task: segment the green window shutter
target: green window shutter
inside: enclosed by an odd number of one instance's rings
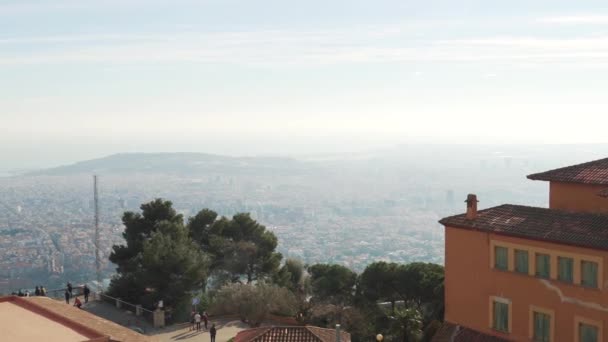
[[[550,256],[546,254],[536,254],[536,276],[543,278],[547,278],[547,280],[550,276]]]
[[[571,258],[562,257],[558,257],[558,280],[571,283],[573,282],[573,268],[574,260]]]
[[[580,342],[599,342],[598,339],[598,329],[597,327],[581,323],[580,325],[579,323],[579,334]]]
[[[529,270],[528,253],[527,251],[521,250],[515,250],[515,271],[521,273],[528,274]]]
[[[586,261],[581,261],[581,284],[584,286],[593,287],[598,288],[598,264],[594,262]]]
[[[509,309],[508,304],[495,301],[493,302],[494,314],[494,329],[504,332],[508,332],[508,328],[509,322],[508,323],[509,315],[508,309]]]
[[[504,270],[508,270],[508,249],[504,247],[495,246],[495,251],[495,265],[494,265],[496,269]]]
[[[533,340],[536,342],[550,342],[550,316],[546,314],[534,312],[534,327]]]

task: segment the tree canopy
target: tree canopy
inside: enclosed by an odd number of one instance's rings
[[[274,276],[278,270],[282,257],[276,250],[278,243],[276,236],[245,213],[236,214],[230,219],[223,217],[217,221],[217,214],[205,208],[189,220],[188,226],[191,237],[198,242],[202,249],[211,255],[212,259],[211,271],[219,278],[226,277],[229,282],[244,282],[249,283],[269,279]]]
[[[288,290],[278,286],[261,283],[256,285],[250,284],[228,284],[221,288],[215,295],[209,311],[213,314],[238,314],[241,320],[248,323],[252,327],[257,327],[272,313],[287,316],[293,316],[296,311],[296,301],[294,295]]]
[[[174,305],[187,296],[187,292],[200,285],[207,275],[208,259],[190,237],[188,231],[183,224],[183,218],[173,208],[171,202],[158,199],[141,206],[142,213],[125,212],[123,216],[125,245],[115,245],[109,259],[117,265],[117,276],[112,280],[109,291],[113,295],[134,303],[141,303],[149,307],[162,298],[168,306]]]
[[[156,200],[141,205],[141,212],[125,212],[123,216],[125,244],[114,246],[109,259],[117,265],[117,275],[112,281],[109,294],[128,301],[149,306],[161,299],[170,307],[182,303],[191,304],[187,300],[193,295],[203,296],[210,301],[212,313],[235,313],[252,326],[260,325],[271,313],[295,316],[303,322],[330,327],[339,322],[352,333],[353,341],[370,340],[376,332],[385,332],[391,340],[418,341],[423,334],[428,341],[443,318],[443,294],[444,269],[441,265],[417,262],[406,264],[383,262],[373,262],[359,275],[345,266],[333,264],[315,264],[307,267],[298,259],[287,259],[281,265],[282,255],[277,251],[278,241],[275,234],[243,212],[230,217],[220,216],[211,209],[203,209],[184,223],[182,215],[178,214],[170,201]],[[211,293],[204,293],[208,278],[214,280]],[[392,303],[390,312],[382,302]]]
[[[320,302],[324,301],[334,304],[347,304],[351,302],[354,296],[355,287],[357,276],[355,272],[344,266],[333,264],[314,264],[307,269],[310,274],[313,294],[313,300]]]

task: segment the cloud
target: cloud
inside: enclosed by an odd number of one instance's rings
[[[588,66],[605,67],[608,59],[608,36],[584,36],[566,39],[542,37],[510,36],[458,39],[431,39],[413,35],[394,27],[366,27],[355,29],[312,30],[307,31],[277,30],[233,32],[183,32],[172,34],[105,34],[0,38],[0,65],[80,63],[177,63],[181,62],[220,63],[279,67],[284,66],[311,66],[346,63],[385,63],[402,62],[425,63],[511,63],[532,64],[561,63],[571,65],[573,61],[580,67]]]
[[[580,15],[562,16],[546,17],[540,18],[536,21],[543,23],[558,24],[608,24],[608,15],[601,15],[593,14],[591,15]]]

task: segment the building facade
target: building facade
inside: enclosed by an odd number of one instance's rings
[[[469,195],[466,214],[444,218],[440,221],[445,227],[445,319],[450,326],[473,330],[490,338],[511,341],[534,341],[595,342],[608,341],[608,158],[596,161],[530,175],[528,179],[550,181],[549,209],[514,205],[504,205],[478,211],[476,196]]]

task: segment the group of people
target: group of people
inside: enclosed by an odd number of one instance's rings
[[[45,287],[41,285],[35,287],[34,295],[37,296],[47,296],[47,291]],[[18,289],[20,290],[18,292],[14,292],[11,294],[17,296],[22,297],[30,297],[31,295],[30,291],[28,290],[23,291],[22,289]]]
[[[66,304],[70,304],[70,298],[73,297],[73,288],[72,283],[68,282],[65,290],[64,295],[66,302]],[[88,303],[90,292],[90,290],[86,284],[83,287],[83,295],[85,303]],[[81,308],[83,304],[81,300],[77,297],[75,297],[74,302],[74,306]]]
[[[201,323],[205,324],[204,325],[204,330],[208,330],[209,315],[204,311],[202,315],[197,311],[192,309],[191,316],[191,322],[190,320],[191,325],[189,331],[201,331]],[[211,342],[215,342],[215,338],[217,330],[214,323],[209,330],[210,336],[211,338]]]

